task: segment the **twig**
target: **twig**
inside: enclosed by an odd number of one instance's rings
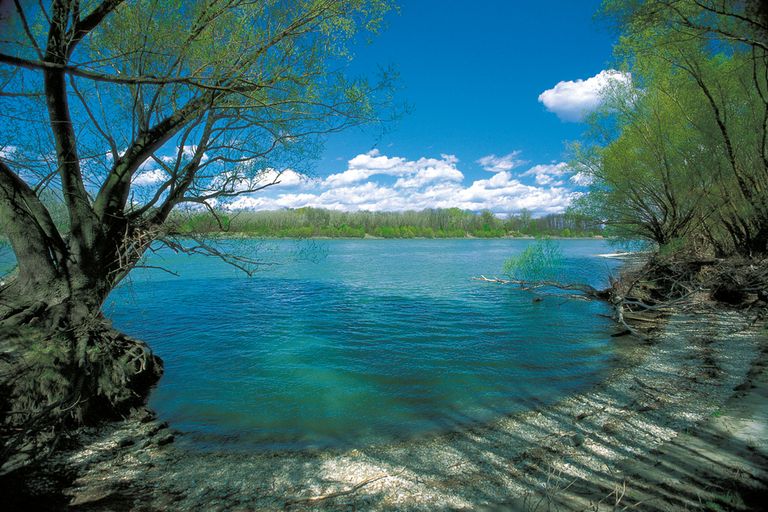
[[[326,494],[302,498],[295,498],[287,500],[284,505],[284,508],[287,509],[295,505],[316,503],[321,501],[351,494],[356,492],[363,487],[372,483],[392,476],[396,476],[402,473],[402,471],[395,475],[383,474],[373,477],[368,478],[358,483],[346,490],[338,491]]]

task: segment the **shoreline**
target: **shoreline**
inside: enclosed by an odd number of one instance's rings
[[[362,237],[335,237],[327,236],[291,237],[283,237],[268,235],[258,235],[245,232],[232,232],[230,233],[179,233],[178,236],[183,237],[196,237],[227,240],[232,239],[238,240],[245,239],[270,240],[536,240],[540,239],[559,240],[594,240],[611,241],[616,239],[610,237],[606,237],[601,235],[582,237],[544,236],[505,236],[481,237],[470,235],[458,237],[383,237],[366,234]]]
[[[676,438],[690,437],[688,444],[701,440],[696,431],[711,431],[713,422],[735,421],[731,410],[751,415],[763,402],[751,396],[756,391],[767,395],[765,326],[749,326],[747,317],[735,310],[678,311],[649,345],[629,337],[615,339],[620,346],[621,364],[597,387],[544,408],[504,417],[488,425],[378,446],[299,453],[195,453],[173,443],[173,433],[165,425],[139,417],[83,432],[83,447],[61,452],[47,464],[47,472],[77,475],[64,491],[71,503],[92,510],[126,509],[297,510],[352,508],[367,510],[473,510],[534,509],[534,503],[559,503],[561,508],[578,510],[600,501],[614,503],[620,489],[625,501],[661,500],[658,510],[695,508],[695,499],[684,495],[685,489],[703,493],[712,491],[693,477],[678,480],[680,497],[669,496],[669,471],[651,471],[640,463],[656,457],[670,464]],[[746,420],[746,433],[739,450],[728,448],[727,453],[745,453],[763,461],[763,465],[730,461],[740,468],[740,481],[747,488],[768,480],[764,464],[768,459],[768,440],[748,432],[765,432],[768,417]],[[725,435],[711,445],[731,446],[735,439]]]

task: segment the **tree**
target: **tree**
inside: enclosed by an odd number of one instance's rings
[[[761,1],[729,2],[710,0],[609,0],[604,3],[604,12],[619,22],[622,36],[615,53],[632,73],[635,88],[618,97],[609,91],[604,114],[595,118],[604,137],[585,152],[579,163],[594,177],[593,191],[584,202],[598,210],[608,223],[617,225],[626,232],[665,245],[673,242],[692,247],[702,239],[711,250],[721,255],[737,254],[755,257],[768,252],[768,66],[768,28],[765,9]]]
[[[656,80],[652,88],[646,88],[641,95],[631,86],[618,85],[605,93],[604,111],[591,120],[603,143],[586,148],[574,146],[578,168],[592,177],[590,193],[577,201],[578,208],[604,220],[614,234],[629,238],[642,238],[663,246],[688,235],[700,219],[702,198],[706,196],[708,190],[699,181],[699,169],[696,154],[700,152],[698,140],[691,137],[689,124],[677,122],[680,115],[677,104],[659,90],[660,83]]]
[[[533,244],[525,248],[521,253],[506,260],[503,266],[503,272],[508,279],[513,281],[530,283],[555,281],[560,277],[563,259],[563,255],[559,244],[548,239],[539,239]]]
[[[189,203],[208,210],[234,196],[263,189],[295,171],[316,152],[321,135],[377,120],[381,105],[389,103],[389,74],[373,85],[344,77],[349,43],[361,32],[376,32],[391,0],[199,0],[195,1],[139,0],[53,0],[50,5],[16,2],[5,11],[0,46],[0,109],[3,126],[0,142],[0,229],[8,237],[18,263],[17,273],[0,286],[0,331],[3,335],[6,378],[16,369],[35,367],[29,354],[46,353],[45,371],[54,376],[47,389],[37,389],[28,378],[2,381],[7,422],[19,422],[36,412],[64,413],[80,421],[118,411],[135,401],[159,375],[160,363],[144,344],[114,331],[100,313],[103,301],[154,244],[166,244],[175,249],[219,254],[214,247],[199,244],[191,248],[174,238],[168,217],[177,206]],[[40,196],[54,190],[67,211],[66,223],[56,224]]]

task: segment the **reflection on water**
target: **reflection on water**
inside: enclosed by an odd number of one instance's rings
[[[610,322],[597,314],[606,312],[603,304],[550,297],[534,304],[529,293],[470,280],[472,276],[497,274],[505,258],[523,249],[528,241],[422,240],[338,240],[317,242],[311,258],[294,258],[296,242],[283,241],[270,244],[271,256],[283,264],[269,266],[250,279],[215,260],[162,255],[163,264],[182,274],[179,278],[147,270],[133,272],[131,284],[115,291],[107,308],[117,327],[147,341],[166,362],[166,373],[151,399],[151,406],[198,446],[287,449],[381,441],[451,428],[548,403],[598,382],[610,363]],[[614,262],[593,256],[607,250],[600,241],[563,241],[567,273],[574,279],[601,286]]]

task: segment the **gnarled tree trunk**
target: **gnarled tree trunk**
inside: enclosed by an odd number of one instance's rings
[[[146,399],[149,390],[162,374],[162,363],[143,342],[131,338],[113,329],[100,308],[110,292],[143,251],[143,245],[131,245],[131,258],[123,256],[129,239],[108,234],[115,229],[93,229],[89,236],[74,240],[60,235],[47,211],[31,189],[0,162],[0,226],[8,236],[18,261],[18,269],[0,285],[0,434],[5,446],[0,446],[0,467],[13,452],[15,446],[37,432],[117,417]]]
[[[4,433],[29,430],[29,422],[79,423],[111,416],[142,400],[160,373],[161,364],[143,343],[116,332],[100,312],[105,298],[136,263],[152,241],[163,237],[168,216],[177,205],[188,203],[204,207],[279,183],[279,173],[266,157],[272,153],[305,157],[321,135],[372,121],[376,110],[390,101],[388,77],[375,87],[349,81],[328,66],[341,54],[356,28],[374,29],[390,7],[387,2],[340,0],[301,3],[187,1],[182,22],[158,0],[150,2],[52,0],[32,8],[13,1],[13,28],[0,51],[0,64],[11,69],[0,85],[0,92],[30,108],[29,122],[12,117],[16,131],[0,140],[0,233],[10,240],[19,268],[0,288],[0,428]],[[54,190],[67,213],[66,229],[58,229],[39,197],[45,190]],[[156,165],[151,185],[137,180],[145,164]],[[220,255],[219,251],[197,245],[192,251]]]
[[[42,284],[38,282],[33,289],[28,288],[20,273],[2,289],[0,311],[0,439],[0,473],[16,468],[12,458],[22,445],[32,443],[38,455],[44,455],[56,437],[40,433],[59,432],[63,428],[118,418],[145,401],[151,388],[162,375],[162,363],[144,342],[129,337],[114,329],[101,313],[100,308],[105,296],[98,288],[91,289],[59,279]],[[84,283],[88,281],[70,274],[73,283]]]

